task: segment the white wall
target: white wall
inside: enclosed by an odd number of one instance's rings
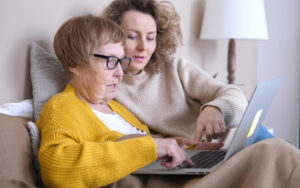
[[[299,30],[299,4],[298,0],[265,0],[267,19],[269,30],[270,40],[266,41],[255,41],[241,40],[237,41],[237,62],[236,83],[240,85],[245,94],[249,98],[257,82],[263,80],[270,79],[279,76],[284,78],[280,92],[277,95],[265,122],[267,126],[274,129],[276,135],[284,138],[296,145],[298,140],[299,116],[299,64],[300,58],[298,53],[300,49]],[[49,51],[53,52],[52,45],[54,35],[59,26],[70,17],[80,15],[86,13],[98,14],[112,0],[46,0],[42,1],[38,0],[28,0],[24,1],[16,0],[0,0],[0,22],[1,26],[0,33],[0,83],[1,87],[0,98],[0,104],[11,102],[16,102],[31,97],[31,86],[29,74],[29,62],[28,45],[33,41],[37,42]],[[184,37],[184,45],[178,49],[176,55],[183,57],[202,67],[211,75],[218,73],[217,79],[226,83],[227,70],[226,72],[227,54],[227,40],[213,41],[203,41],[198,39],[201,23],[202,12],[205,0],[190,0],[186,1],[178,0],[172,0],[177,10],[181,16],[181,24]]]
[[[269,36],[270,40],[268,42],[260,44],[258,50],[258,60],[257,64],[258,66],[257,73],[259,81],[280,77],[282,78],[282,83],[280,88],[271,107],[269,114],[266,118],[265,124],[273,128],[274,128],[275,134],[283,138],[296,145],[299,141],[299,109],[300,105],[299,101],[300,77],[300,0],[265,0],[266,13],[269,27]]]
[[[29,73],[29,61],[28,46],[32,41],[36,41],[45,48],[52,52],[52,44],[54,35],[60,25],[70,17],[88,13],[99,14],[102,10],[111,0],[42,0],[28,0],[24,1],[16,0],[0,0],[0,22],[1,26],[0,33],[0,72],[0,81],[1,87],[0,104],[8,102],[14,102],[31,97],[31,87]]]

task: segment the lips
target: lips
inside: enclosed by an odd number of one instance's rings
[[[133,59],[136,60],[141,61],[145,59],[145,57],[143,56],[133,56]]]
[[[107,87],[113,88],[117,88],[117,85],[119,84],[110,84],[106,86],[109,86]]]

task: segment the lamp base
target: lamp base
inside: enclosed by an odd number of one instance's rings
[[[228,50],[227,69],[228,73],[227,80],[228,78],[228,83],[230,84],[234,84],[235,79],[236,63],[236,58],[235,45],[235,41],[234,39],[230,39],[229,41]]]

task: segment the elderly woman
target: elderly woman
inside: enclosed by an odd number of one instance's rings
[[[122,105],[113,100],[118,86],[123,76],[123,70],[127,69],[130,63],[130,58],[125,57],[123,47],[127,34],[115,23],[109,20],[89,15],[71,18],[62,25],[55,35],[54,44],[55,53],[65,69],[69,81],[64,91],[52,97],[44,106],[37,124],[41,132],[41,144],[39,152],[39,158],[43,182],[48,187],[99,187],[116,181],[136,170],[162,157],[170,159],[161,163],[168,168],[174,167],[185,161],[192,165],[191,160],[178,145],[175,140],[170,139],[152,138],[147,127],[143,124]],[[141,135],[135,138],[124,139],[124,135]]]

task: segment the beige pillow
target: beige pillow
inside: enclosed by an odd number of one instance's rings
[[[61,64],[55,56],[51,54],[34,42],[31,43],[30,60],[30,69],[31,77],[33,92],[33,103],[34,119],[35,121],[39,118],[42,108],[47,101],[55,94],[62,91],[65,88],[66,84],[65,74]]]
[[[34,187],[37,182],[37,176],[35,170],[34,172],[33,159],[31,149],[30,137],[26,128],[26,122],[29,121],[25,118],[9,116],[10,115],[0,114],[0,177],[0,187]]]

